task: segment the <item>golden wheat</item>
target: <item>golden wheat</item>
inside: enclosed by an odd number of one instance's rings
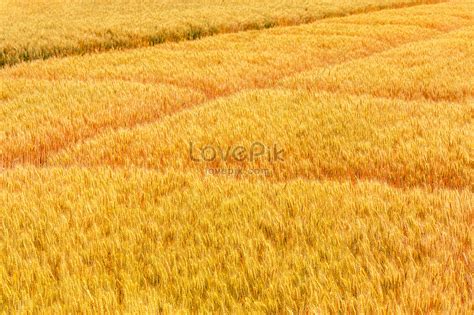
[[[148,46],[160,41],[187,39],[217,33],[320,20],[316,23],[212,36],[201,40],[22,63],[0,69],[0,313],[418,313],[471,313],[474,308],[473,282],[474,168],[474,71],[473,67],[474,3],[466,0],[406,7],[423,1],[323,1],[217,0],[140,2],[98,1],[96,6],[84,1],[30,1],[28,6],[12,0],[0,3],[0,51],[4,63],[123,47]],[[401,8],[334,18],[327,18],[389,6]],[[250,155],[253,147],[258,146],[258,154]]]
[[[131,0],[95,1],[72,0],[67,2],[56,0],[31,0],[27,1],[5,0],[0,3],[0,28],[2,32],[0,39],[0,66],[37,59],[100,51],[119,48],[129,48],[154,45],[167,41],[191,40],[218,33],[267,28],[279,25],[291,25],[305,23],[335,16],[341,16],[386,8],[406,6],[424,3],[435,3],[441,0],[390,0],[312,1],[298,0],[294,1],[248,0],[226,1],[218,0],[172,1],[168,0],[142,1]]]
[[[435,100],[456,101],[465,101],[474,96],[474,47],[472,43],[474,28],[462,28],[446,35],[440,36],[435,39],[410,44],[378,54],[362,60],[353,61],[320,70],[311,71],[283,80],[283,86],[288,87],[318,91],[324,90],[329,91],[345,92],[353,94],[370,94],[384,97],[410,99],[422,98]]]
[[[21,65],[1,71],[2,99],[7,102],[0,113],[3,121],[0,136],[0,157],[4,166],[11,166],[21,161],[41,165],[51,153],[111,128],[128,127],[160,119],[163,113],[173,113],[180,109],[199,104],[210,98],[231,94],[246,88],[263,88],[282,84],[280,80],[301,72],[309,73],[313,68],[326,75],[328,79],[317,78],[316,88],[326,87],[332,91],[351,81],[341,75],[333,75],[338,64],[342,64],[346,72],[354,68],[350,66],[351,59],[367,57],[372,55],[383,56],[382,51],[393,55],[396,47],[412,42],[447,36],[445,32],[426,27],[381,25],[372,27],[361,25],[343,25],[338,18],[321,23],[287,28],[287,34],[278,29],[261,32],[250,32],[212,37],[201,41],[176,44],[166,44],[159,47],[78,57]],[[463,71],[461,61],[467,58],[464,53],[460,60],[451,60],[450,64],[456,63],[457,73],[450,68],[439,77],[433,77],[430,89],[446,98],[465,96],[469,87],[469,71]],[[438,14],[437,20],[430,17],[417,19],[419,24],[425,24],[427,20],[443,23],[445,29],[470,30],[459,26],[469,25],[469,21],[453,12],[448,11],[442,15],[443,7],[429,9]],[[385,80],[375,81],[369,78],[381,78],[385,75],[382,60],[373,63],[376,72],[380,64],[380,71],[367,78],[368,85],[359,84],[358,88],[369,87],[380,87],[376,95],[387,96]],[[441,58],[458,45],[461,52],[469,51],[468,41],[458,38],[459,44],[450,39],[442,46],[434,49],[435,53],[443,49]],[[424,49],[427,67],[441,67],[445,59],[433,64],[429,47]],[[423,91],[405,76],[402,81],[409,89],[410,93]],[[430,74],[423,67],[416,79],[423,85]],[[446,77],[455,75],[455,79],[445,92],[438,86],[445,83]],[[161,90],[169,91],[169,97],[164,100]],[[359,74],[363,81],[370,69]],[[385,72],[398,70],[389,64]],[[162,88],[153,87],[149,84],[169,85]],[[397,11],[389,11],[386,16],[398,15]],[[410,56],[394,56],[411,61]],[[128,83],[123,81],[136,81],[146,84]],[[295,42],[299,43],[299,50],[294,49]],[[309,85],[304,81],[296,87]],[[16,92],[21,86],[24,92]],[[452,30],[448,35],[457,33]]]
[[[383,96],[421,95],[436,99],[463,98],[470,94],[471,71],[463,66],[468,65],[470,48],[468,39],[448,37],[468,29],[472,22],[458,15],[468,13],[469,6],[462,6],[456,11],[445,11],[442,5],[424,9],[436,13],[436,19],[431,16],[417,18],[413,24],[440,23],[451,33],[416,25],[407,26],[379,25],[374,26],[342,24],[343,19],[332,19],[316,24],[285,28],[288,33],[282,33],[280,29],[217,36],[200,41],[175,44],[165,44],[158,47],[77,57],[21,65],[0,71],[2,99],[9,101],[1,113],[3,124],[0,145],[2,164],[7,167],[22,161],[41,165],[49,154],[110,128],[129,127],[161,118],[165,114],[202,103],[206,99],[231,94],[247,88],[263,88],[278,85],[335,91],[345,91],[344,85],[352,84],[357,91]],[[179,87],[173,95],[178,100],[161,100],[160,88],[152,88],[149,84],[172,85]],[[24,89],[24,93],[14,92],[13,86],[39,85],[51,91],[43,94],[34,86]],[[317,85],[293,75],[303,72],[302,78],[312,74],[312,69],[322,76],[316,76]],[[143,94],[133,88],[138,85],[122,81],[137,81],[146,84],[150,92]],[[414,58],[424,58],[419,73],[412,74]],[[28,102],[51,103],[55,110],[42,106],[29,106]],[[432,75],[431,84],[426,87],[426,77],[439,68],[447,69]],[[407,55],[414,49],[423,51],[420,57]],[[169,103],[168,109],[157,114],[162,102]],[[393,62],[385,66],[386,55],[393,56]],[[79,97],[83,88],[87,89],[87,98]],[[445,57],[458,50],[457,59]],[[423,41],[413,47],[404,46],[414,41]],[[397,9],[384,14],[388,16],[399,14]],[[34,83],[30,80],[51,80],[51,82]],[[396,90],[393,80],[403,85]],[[374,57],[357,61],[350,60],[371,56]],[[113,108],[120,111],[114,119]],[[206,97],[188,97],[204,93]],[[373,68],[364,69],[361,65],[367,64]],[[359,76],[361,82],[352,83]],[[365,14],[370,17],[379,13]],[[338,74],[339,67],[345,72]],[[294,50],[295,42],[300,46]],[[450,85],[443,84],[449,79]],[[76,80],[87,81],[79,84]],[[434,38],[432,42],[425,41]]]
[[[0,174],[2,264],[0,268],[0,303],[5,311],[62,313],[91,312],[175,313],[180,310],[195,311],[280,313],[289,311],[340,312],[443,312],[466,313],[473,307],[471,280],[472,264],[472,228],[474,195],[467,191],[437,191],[432,193],[417,189],[405,191],[374,183],[290,181],[284,184],[252,183],[214,178],[198,179],[189,175],[172,173],[163,175],[150,171],[131,168],[127,170],[92,169],[20,168]]]
[[[197,92],[190,90],[167,85],[151,85],[120,81],[101,83],[85,83],[77,81],[70,81],[54,84],[48,81],[14,80],[1,82],[4,87],[3,94],[4,102],[0,108],[0,160],[0,166],[9,167],[18,163],[27,163],[40,164],[44,162],[45,156],[48,152],[60,149],[67,145],[109,129],[120,127],[131,127],[137,124],[152,121],[164,115],[172,113],[203,100],[205,96]]]
[[[195,170],[204,174],[210,169],[260,168],[267,169],[272,173],[271,180],[285,180],[299,177],[315,179],[376,179],[400,186],[427,185],[432,187],[473,188],[474,174],[471,169],[474,132],[474,125],[471,120],[473,104],[466,105],[428,102],[408,102],[331,94],[314,95],[278,90],[260,90],[209,103],[194,110],[187,111],[162,119],[157,123],[141,127],[104,134],[53,156],[48,165],[84,165],[139,166],[162,170]],[[226,156],[238,146],[242,146],[246,151],[236,156]],[[265,153],[275,154],[274,150],[283,151],[279,158]],[[253,159],[249,157],[252,146],[255,153]],[[208,145],[213,149],[204,149]]]

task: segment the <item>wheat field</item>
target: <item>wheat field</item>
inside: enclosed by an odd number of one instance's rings
[[[474,310],[474,2],[467,0],[435,1],[390,0],[380,1],[245,1],[69,1],[37,0],[27,2],[7,0],[0,3],[0,165],[0,314],[130,313],[135,314],[216,313],[311,314],[358,313],[471,314]]]
[[[302,0],[123,0],[27,0],[27,6],[24,1],[14,0],[1,0],[0,5],[0,66],[38,59],[45,59],[56,56],[79,55],[92,52],[149,46],[171,41],[192,40],[221,33],[270,28],[275,26],[294,25],[317,21],[329,17],[342,16],[387,8],[411,6],[423,3],[437,3],[443,0],[320,0],[316,1]]]

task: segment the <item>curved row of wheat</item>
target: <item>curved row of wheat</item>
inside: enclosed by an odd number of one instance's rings
[[[378,0],[324,1],[310,2],[302,0],[292,1],[249,0],[227,1],[210,0],[180,1],[159,0],[155,1],[125,1],[121,0],[105,1],[79,1],[37,0],[25,2],[14,0],[7,0],[0,3],[0,66],[37,59],[44,59],[55,56],[75,55],[112,49],[150,46],[167,41],[191,40],[218,33],[267,28],[279,25],[291,25],[311,22],[333,16],[341,16],[399,6],[441,2],[437,0]]]
[[[300,84],[288,85],[281,80],[295,74],[316,69],[325,75],[324,80],[310,85],[316,89],[327,86],[327,90],[337,91],[338,87],[345,91],[344,84],[352,82],[342,75],[332,75],[341,63],[350,70],[351,60],[370,56],[411,42],[446,36],[445,31],[451,31],[450,35],[469,31],[460,27],[472,25],[468,3],[453,9],[443,4],[367,14],[372,20],[381,15],[387,18],[387,24],[343,24],[347,18],[333,19],[316,24],[285,28],[286,34],[281,29],[216,36],[201,41],[163,45],[159,47],[68,58],[20,65],[0,71],[1,128],[0,133],[0,165],[7,167],[20,163],[42,164],[52,153],[108,130],[154,121],[185,108],[201,104],[207,100],[246,89],[270,87],[281,84],[299,88]],[[406,79],[396,93],[381,93],[396,86],[392,81],[402,79],[396,65],[390,64],[378,74],[391,85],[374,84],[378,73],[364,72],[359,75],[377,88],[370,92],[370,86],[358,82],[358,88],[369,87],[362,92],[384,96],[420,97],[419,92],[432,99],[464,100],[469,94],[470,71],[462,71],[462,65],[470,60],[466,53],[448,62],[449,67],[429,87],[422,87],[416,82],[441,65],[447,65],[440,58],[433,60],[433,52],[425,48],[420,55],[426,65],[420,68],[416,76],[405,75]],[[469,52],[468,40],[463,37],[456,40],[449,37],[432,51],[451,52],[454,48]],[[404,23],[403,14],[412,14],[415,9],[425,13],[412,20],[411,25],[393,25],[397,22]],[[421,44],[398,49],[408,51],[432,44]],[[445,78],[453,75],[457,81],[449,80],[452,85],[444,86]],[[413,56],[396,56],[413,63]],[[375,60],[382,65],[381,57],[374,57],[368,61]],[[391,50],[384,54],[394,55],[397,50]],[[357,66],[365,60],[353,61]],[[427,13],[437,14],[435,19]],[[296,42],[299,50],[293,49]]]
[[[454,102],[462,102],[474,97],[474,47],[472,43],[474,36],[474,26],[456,30],[432,40],[419,42],[394,49],[360,60],[356,60],[326,68],[309,71],[282,80],[281,86],[312,91],[334,91],[353,94],[369,94],[382,97],[409,99],[423,99],[442,100]]]
[[[58,83],[42,80],[31,80],[19,79],[10,81],[4,80],[0,81],[2,85],[0,107],[0,167],[10,167],[16,164],[25,163],[38,165],[42,164],[50,153],[61,149],[66,146],[105,131],[122,127],[132,127],[138,124],[148,122],[203,101],[205,97],[202,93],[189,89],[162,84],[156,85],[119,81],[97,82],[65,81]]]
[[[406,187],[414,185],[457,188],[472,187],[474,176],[471,166],[474,129],[471,119],[473,104],[457,104],[379,99],[367,96],[357,97],[335,94],[312,94],[274,89],[249,92],[212,102],[203,106],[165,118],[156,123],[130,129],[107,133],[53,155],[48,161],[49,165],[83,165],[138,166],[162,170],[194,170],[204,174],[215,169],[268,169],[271,174],[268,180],[286,180],[299,177],[317,179],[327,178],[350,179],[375,179]]]

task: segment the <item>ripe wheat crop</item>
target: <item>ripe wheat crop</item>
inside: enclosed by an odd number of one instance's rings
[[[50,0],[31,0],[27,2],[15,0],[3,0],[0,4],[0,66],[38,59],[122,48],[133,48],[158,44],[168,41],[176,41],[194,39],[225,32],[233,32],[252,29],[262,29],[282,25],[291,25],[311,22],[330,17],[360,13],[385,8],[407,6],[423,3],[435,3],[441,0],[373,0],[327,1],[286,0],[277,2],[269,0],[202,0],[188,1],[152,0],[140,1],[134,0],[94,1],[74,0],[70,1]]]
[[[38,1],[23,2],[8,0],[0,3],[0,132],[0,313],[270,313],[418,313],[469,314],[474,308],[473,274],[474,178],[474,4],[470,1],[355,0],[347,1],[213,1]]]
[[[205,100],[232,94],[244,89],[280,86],[338,91],[348,85],[351,93],[372,92],[377,96],[404,96],[410,100],[413,93],[437,100],[464,98],[472,93],[472,57],[469,36],[456,37],[457,32],[469,32],[472,19],[460,18],[458,14],[469,15],[469,5],[460,6],[457,11],[445,10],[444,3],[428,10],[436,13],[436,19],[428,15],[417,18],[409,25],[396,25],[387,17],[388,25],[343,24],[344,18],[332,19],[320,23],[285,28],[288,33],[282,33],[281,29],[225,35],[207,38],[201,41],[161,45],[157,47],[52,60],[4,69],[0,74],[4,83],[3,98],[6,102],[1,113],[4,125],[0,150],[3,166],[10,166],[22,161],[37,164],[43,164],[50,153],[109,129],[132,126],[157,120],[167,114],[200,104]],[[425,50],[421,56],[402,55],[416,50]],[[448,60],[444,57],[456,49],[460,52]],[[408,63],[419,63],[417,74],[413,72],[414,67]],[[319,75],[311,82],[311,71],[315,71]],[[398,15],[398,10],[391,10],[386,16]],[[41,105],[17,107],[29,102]],[[387,64],[385,55],[392,56],[393,61]],[[360,63],[373,67],[364,71]],[[23,87],[23,92],[16,92],[14,86]],[[440,60],[435,63],[430,61],[438,56]],[[366,16],[381,15],[378,13],[371,13]],[[362,82],[353,82],[358,76]],[[24,118],[18,123],[18,115]],[[52,103],[47,108],[43,103]],[[430,75],[429,81],[422,79]],[[162,93],[169,93],[165,99]],[[151,86],[158,84],[163,88]],[[293,48],[298,42],[298,49]],[[444,84],[449,79],[450,85]]]
[[[4,101],[0,108],[1,125],[0,142],[0,165],[7,167],[20,163],[40,164],[44,162],[47,153],[53,151],[61,149],[66,145],[97,134],[99,132],[120,127],[131,127],[180,110],[205,99],[203,94],[193,90],[167,85],[153,85],[121,81],[114,81],[91,83],[86,83],[78,81],[67,81],[57,84],[42,80],[22,80],[2,81],[3,91],[2,97]]]
[[[132,165],[162,170],[193,169],[202,172],[210,168],[231,168],[240,166],[270,169],[275,180],[284,180],[300,177],[315,179],[347,179],[358,178],[383,180],[398,186],[426,185],[464,188],[472,186],[474,179],[470,166],[474,135],[474,124],[468,124],[473,110],[472,104],[466,105],[420,101],[408,102],[331,94],[311,95],[289,91],[260,90],[213,102],[201,107],[166,118],[157,123],[141,127],[104,134],[69,149],[51,158],[49,165]],[[267,146],[277,145],[285,150],[283,161],[275,161],[264,157],[244,162],[234,159],[224,159],[218,156],[210,161],[194,161],[189,155],[207,146],[228,149],[239,145],[249,149],[255,139]]]
[[[200,179],[183,173],[158,174],[153,171],[130,168],[125,170],[96,169],[19,168],[0,174],[2,261],[0,272],[0,289],[4,310],[32,312],[131,312],[144,313],[194,311],[281,313],[290,310],[304,312],[387,312],[407,310],[423,313],[432,310],[465,313],[473,306],[468,274],[472,267],[472,225],[474,196],[472,192],[439,190],[430,193],[419,189],[404,191],[383,184],[362,182],[357,184],[333,182],[291,181],[284,184],[253,183],[215,178]]]
[[[463,28],[431,40],[410,44],[378,54],[362,60],[357,60],[327,68],[310,71],[285,79],[283,86],[318,91],[324,90],[328,91],[347,92],[353,94],[368,94],[390,98],[415,99],[423,98],[434,100],[457,101],[465,101],[474,96],[474,47],[472,43],[474,36],[474,28]]]

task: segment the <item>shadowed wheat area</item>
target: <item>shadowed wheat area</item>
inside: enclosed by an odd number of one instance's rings
[[[0,313],[430,313],[471,313],[474,308],[473,278],[474,173],[474,4],[470,1],[368,1],[117,1],[32,1],[27,5],[8,0],[0,5],[0,121]]]

